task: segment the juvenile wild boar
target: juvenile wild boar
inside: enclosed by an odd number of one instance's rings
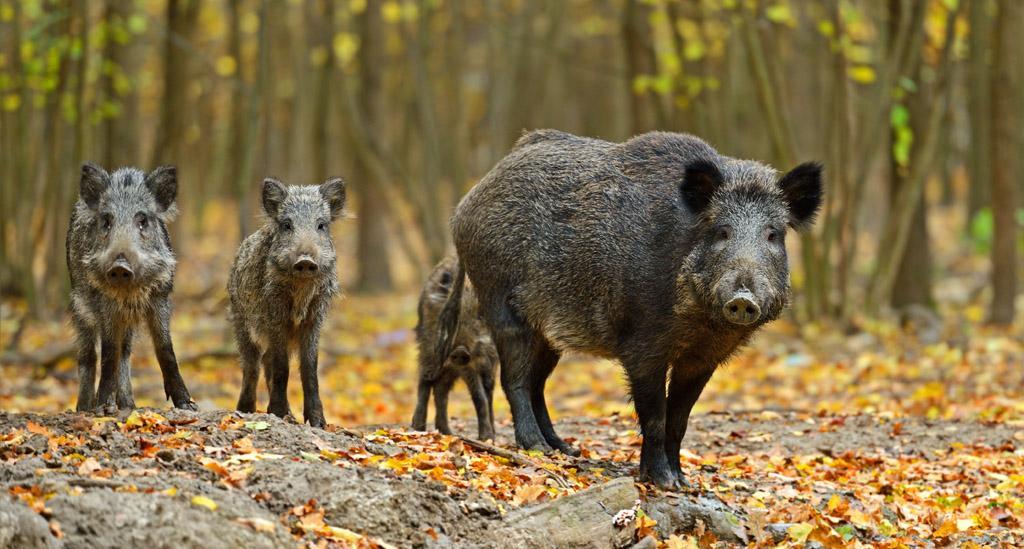
[[[336,270],[336,255],[329,224],[342,214],[346,199],[345,184],[341,179],[332,178],[317,186],[287,186],[276,180],[267,178],[263,183],[262,204],[268,223],[247,238],[241,245],[231,270],[228,284],[231,312],[243,373],[243,381],[237,409],[243,412],[255,412],[256,392],[261,360],[270,396],[268,411],[280,417],[291,415],[287,395],[289,348],[298,347],[304,401],[303,420],[316,427],[326,426],[319,394],[317,372],[319,334],[333,297],[339,292]]]
[[[479,315],[476,297],[471,286],[463,287],[459,320],[451,345],[452,350],[439,360],[435,352],[439,339],[438,317],[450,294],[458,259],[453,255],[442,260],[431,273],[421,294],[418,307],[419,320],[416,329],[419,358],[418,398],[412,421],[413,430],[425,430],[430,395],[433,390],[435,402],[435,423],[439,432],[450,435],[452,432],[448,422],[447,406],[449,393],[455,381],[461,378],[469,389],[478,418],[478,435],[481,440],[493,439],[495,433],[493,415],[493,394],[498,357],[485,324]]]
[[[460,262],[453,288],[440,322],[446,335],[437,352],[448,350],[458,315],[463,277],[469,275],[501,360],[501,382],[512,409],[516,439],[520,447],[576,453],[554,432],[544,399],[544,384],[563,351],[571,349],[620,360],[626,372],[643,436],[639,477],[670,488],[684,482],[678,454],[692,407],[713,372],[763,324],[778,317],[790,298],[785,240],[787,226],[799,229],[812,223],[822,201],[821,166],[814,163],[803,164],[783,175],[761,163],[724,156],[700,139],[686,134],[651,132],[618,144],[546,130],[529,133],[463,198],[450,223]]]
[[[98,166],[87,162],[82,168],[79,199],[73,207],[66,242],[66,255],[71,283],[71,318],[77,334],[79,385],[77,409],[81,411],[97,409],[105,413],[135,406],[131,384],[130,356],[135,327],[145,321],[150,333],[164,381],[165,394],[177,408],[197,410],[179,371],[169,331],[171,308],[169,297],[172,290],[176,263],[167,228],[176,213],[177,170],[172,166],[161,167],[147,174],[135,168],[122,168],[110,174]],[[98,393],[95,384],[97,339],[100,343],[100,375]]]

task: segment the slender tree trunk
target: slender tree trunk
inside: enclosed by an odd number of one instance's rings
[[[967,62],[967,99],[970,124],[970,146],[968,158],[969,188],[967,211],[967,217],[970,221],[978,211],[990,202],[992,173],[992,146],[990,141],[992,116],[991,99],[992,18],[987,9],[988,0],[971,0],[969,18],[969,56]]]
[[[1008,325],[1014,321],[1017,286],[1017,272],[1020,267],[1017,258],[1017,241],[1019,228],[1015,217],[1019,202],[1018,192],[1021,179],[1020,142],[1020,122],[1022,117],[1020,96],[1024,91],[1017,59],[1020,54],[1021,37],[1024,32],[1024,8],[1018,0],[1001,0],[996,24],[994,56],[995,77],[991,88],[993,165],[992,170],[992,205],[995,229],[992,251],[993,272],[992,276],[993,294],[989,318],[990,323]]]
[[[640,76],[656,74],[656,69],[649,44],[650,30],[647,20],[648,7],[640,2],[632,0],[625,1],[621,31],[627,69],[627,79],[625,83],[630,101],[631,121],[631,134],[636,135],[656,128],[656,115],[648,92],[638,93],[634,86]]]
[[[328,128],[330,109],[331,85],[335,62],[335,57],[332,42],[334,31],[334,4],[332,0],[315,0],[312,10],[314,20],[310,22],[315,41],[313,50],[316,54],[317,65],[314,69],[313,108],[311,147],[314,180],[318,182],[325,180],[328,176],[329,169],[328,156],[329,141]]]
[[[102,57],[104,64],[109,64],[110,69],[102,72],[103,99],[116,107],[116,114],[104,114],[102,126],[104,165],[109,170],[138,162],[137,123],[138,115],[136,81],[131,79],[135,72],[132,50],[128,42],[122,42],[122,36],[128,36],[128,32],[108,33],[104,45]],[[107,24],[118,29],[125,29],[133,4],[119,0],[107,0],[105,4],[104,17]]]
[[[353,178],[357,183],[353,186],[358,198],[358,223],[357,254],[358,270],[356,290],[366,292],[381,292],[391,290],[393,286],[389,249],[387,222],[388,209],[381,186],[364,155],[355,155],[353,163]],[[385,111],[384,104],[384,92],[381,75],[384,53],[383,23],[379,4],[370,2],[358,17],[360,47],[358,55],[360,84],[357,99],[359,108],[366,118],[371,128],[383,123]]]

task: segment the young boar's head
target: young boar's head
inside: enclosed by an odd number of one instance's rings
[[[91,163],[83,165],[80,186],[80,202],[76,207],[81,218],[87,220],[90,248],[83,256],[87,275],[92,285],[111,295],[130,294],[142,288],[151,288],[171,282],[176,262],[171,247],[166,225],[176,214],[175,200],[177,188],[176,169],[172,166],[159,167],[148,174],[133,168],[122,168],[111,174]]]
[[[263,208],[274,228],[273,242],[270,253],[270,262],[280,274],[299,280],[315,279],[327,273],[333,273],[336,257],[333,241],[330,232],[330,223],[342,214],[346,200],[345,185],[342,179],[332,178],[317,186],[287,186],[276,180],[268,178],[264,182],[262,197]]]
[[[712,318],[731,325],[753,327],[777,318],[788,303],[790,287],[785,238],[787,226],[797,229],[811,225],[822,201],[821,165],[814,163],[802,164],[780,177],[774,170],[755,162],[729,159],[718,164],[700,159],[688,165],[681,189],[683,199],[689,209],[698,216],[694,229],[694,247],[688,258],[688,271],[698,300]]]
[[[479,309],[478,301],[472,286],[467,283],[463,291],[458,326],[452,345],[452,350],[444,361],[451,366],[458,368],[470,366],[477,369],[485,369],[499,361],[488,329]],[[451,265],[434,273],[428,281],[428,288],[430,303],[439,309],[443,307],[452,289],[453,280],[454,260]]]

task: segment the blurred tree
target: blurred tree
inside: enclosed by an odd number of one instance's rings
[[[1022,114],[1020,98],[1024,91],[1020,69],[1021,39],[1024,34],[1024,6],[1017,0],[1000,0],[994,39],[994,76],[991,90],[993,166],[992,173],[992,207],[995,226],[992,254],[992,282],[993,290],[989,321],[996,324],[1010,325],[1014,319],[1017,290],[1017,272],[1020,266],[1017,260],[1017,238],[1019,227],[1015,217],[1019,206],[1018,192],[1021,184],[1020,147]]]

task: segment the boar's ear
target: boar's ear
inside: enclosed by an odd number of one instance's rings
[[[330,207],[330,213],[332,221],[338,218],[343,212],[346,201],[346,195],[345,182],[340,178],[330,178],[319,186],[319,190],[320,194]]]
[[[154,196],[157,205],[160,211],[167,211],[175,203],[177,188],[177,181],[176,168],[173,166],[162,166],[155,169],[146,176],[144,181],[146,186]]]
[[[80,185],[80,196],[89,208],[94,208],[98,205],[100,198],[109,185],[109,175],[104,169],[92,163],[85,163],[82,167],[82,171]]]
[[[288,195],[287,189],[283,183],[272,178],[266,178],[263,183],[262,198],[262,203],[265,213],[272,218],[276,218],[280,207]]]
[[[799,165],[779,179],[778,185],[787,203],[790,214],[790,225],[798,229],[812,224],[822,202],[823,192],[821,177],[822,173],[822,165],[816,162],[808,162]]]
[[[702,159],[687,164],[681,190],[682,198],[693,213],[700,213],[706,208],[715,192],[721,185],[723,181],[722,175],[715,164],[708,160]]]

